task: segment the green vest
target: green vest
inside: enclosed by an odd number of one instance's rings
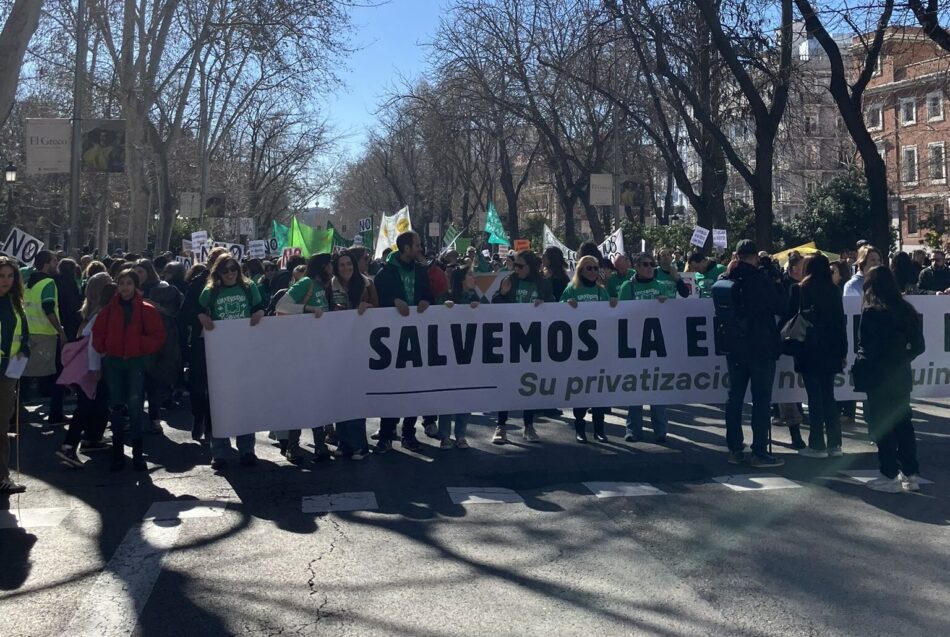
[[[47,286],[53,285],[54,312],[58,317],[58,294],[55,287],[55,282],[51,277],[41,281],[31,288],[26,288],[23,301],[24,311],[27,318],[31,335],[57,335],[57,331],[50,322],[42,306],[42,296]]]
[[[21,314],[16,311],[15,307],[12,307],[15,320],[15,325],[9,353],[5,352],[0,352],[0,356],[3,358],[13,358],[21,351],[22,329],[22,323]]]

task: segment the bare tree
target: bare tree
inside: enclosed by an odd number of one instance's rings
[[[950,52],[950,31],[945,27],[940,24],[941,11],[943,11],[946,19],[946,3],[943,8],[939,7],[937,0],[928,0],[925,7],[922,0],[908,0],[908,5],[914,14],[924,31],[935,43],[946,51]]]
[[[30,41],[38,25],[44,0],[16,0],[13,5],[0,34],[0,123],[4,122],[10,114],[16,93],[25,54]]]

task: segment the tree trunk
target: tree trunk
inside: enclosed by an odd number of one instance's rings
[[[591,228],[591,232],[596,243],[600,244],[605,238],[605,234],[603,222],[601,220],[599,212],[596,206],[591,205],[585,201],[583,204],[587,218]]]
[[[0,34],[0,124],[4,123],[12,110],[24,57],[28,45],[38,25],[43,0],[16,0]]]
[[[757,141],[756,149],[755,184],[753,188],[753,203],[755,215],[756,244],[759,250],[772,251],[772,226],[774,217],[772,196],[774,191],[772,186],[774,147],[772,143],[775,134],[767,134],[767,141]]]
[[[888,192],[886,167],[872,141],[870,151],[861,152],[864,168],[864,173],[868,184],[872,222],[869,231],[868,240],[882,251],[882,254],[888,254],[892,238],[890,220],[890,213],[888,209]]]

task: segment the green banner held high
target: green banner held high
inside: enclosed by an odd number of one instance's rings
[[[494,244],[510,246],[510,242],[495,208],[492,202],[489,201],[484,231],[490,235],[488,241],[489,244]]]
[[[302,255],[307,258],[314,254],[327,253],[332,253],[333,230],[319,230],[301,223],[294,216],[288,237],[288,247],[301,247]]]

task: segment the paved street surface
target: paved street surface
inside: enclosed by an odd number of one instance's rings
[[[568,418],[540,421],[541,445],[521,442],[519,418],[510,446],[491,446],[492,418],[478,416],[470,427],[471,450],[443,450],[419,432],[425,448],[418,454],[400,449],[359,462],[339,460],[290,466],[264,434],[258,436],[259,467],[211,472],[207,448],[190,441],[188,410],[169,411],[167,433],[148,437],[149,474],[108,473],[109,452],[96,452],[82,471],[59,467],[53,455],[63,429],[24,425],[19,445],[26,494],[1,499],[0,542],[0,635],[171,635],[612,635],[950,635],[950,425],[950,402],[928,401],[914,405],[923,476],[933,481],[916,494],[875,494],[861,485],[862,473],[876,468],[874,449],[863,438],[863,425],[847,430],[844,459],[809,461],[788,450],[787,430],[775,430],[775,450],[788,464],[768,472],[726,464],[721,411],[705,406],[671,409],[671,436],[666,445],[622,442],[622,410],[609,417],[610,444],[577,445]]]

